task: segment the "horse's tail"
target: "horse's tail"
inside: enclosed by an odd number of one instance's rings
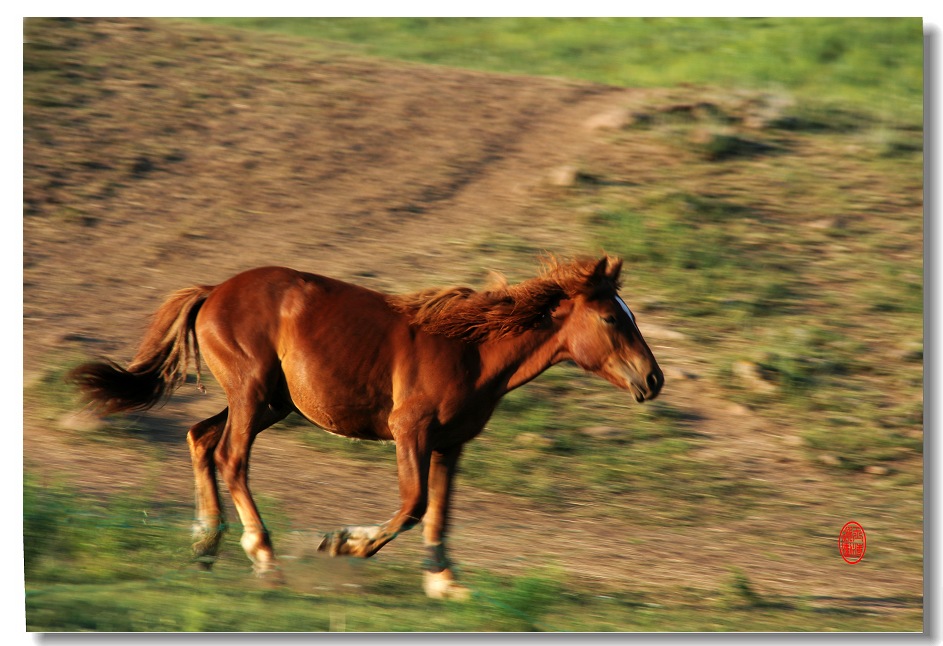
[[[171,295],[154,315],[134,358],[126,369],[109,360],[87,363],[79,366],[69,373],[69,380],[77,385],[86,399],[103,415],[124,411],[145,410],[167,399],[177,387],[185,381],[190,357],[194,358],[198,382],[200,381],[200,355],[195,330],[196,315],[214,286],[197,286],[178,291]]]

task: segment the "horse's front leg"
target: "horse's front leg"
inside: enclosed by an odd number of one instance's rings
[[[327,552],[332,556],[348,555],[366,558],[372,556],[401,532],[409,529],[419,523],[425,513],[427,502],[427,485],[431,453],[425,448],[427,426],[412,426],[422,431],[411,430],[396,435],[396,451],[401,507],[395,516],[382,525],[347,527],[328,533],[320,543],[318,550]]]
[[[428,597],[466,600],[470,595],[468,588],[456,583],[451,563],[446,554],[445,537],[447,531],[453,481],[463,446],[460,444],[445,451],[436,451],[432,453],[429,475],[429,499],[428,506],[423,522],[423,539],[429,554],[424,575],[424,589]]]

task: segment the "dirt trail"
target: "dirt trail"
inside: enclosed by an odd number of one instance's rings
[[[645,93],[591,85],[315,56],[271,37],[277,60],[211,31],[148,21],[98,21],[89,26],[47,26],[32,35],[87,81],[70,87],[72,108],[31,99],[25,131],[24,308],[25,381],[27,388],[64,358],[105,354],[123,361],[130,356],[145,322],[167,292],[193,283],[214,283],[253,265],[284,264],[332,275],[388,291],[459,282],[481,284],[486,269],[505,270],[520,279],[520,258],[543,248],[567,254],[596,251],[567,213],[547,206],[554,171],[578,163],[586,151],[605,142],[607,130],[594,127]],[[728,578],[730,563],[747,566],[760,588],[771,593],[829,595],[850,576],[840,563],[796,550],[751,517],[722,527],[640,527],[629,517],[590,522],[581,509],[549,514],[528,501],[475,489],[459,482],[452,546],[459,563],[514,572],[551,562],[600,585],[652,590],[668,583],[715,590]],[[48,478],[67,473],[93,492],[150,486],[168,499],[190,501],[192,482],[184,435],[187,426],[224,406],[217,388],[203,398],[186,385],[168,406],[139,419],[161,453],[160,470],[140,464],[138,447],[78,440],[37,410],[25,410],[24,462]],[[717,462],[811,497],[841,495],[840,487],[822,477],[779,432],[744,408],[733,406],[698,375],[697,347],[665,330],[666,323],[653,313],[642,327],[669,377],[664,400],[693,414]],[[387,465],[371,466],[315,451],[289,436],[270,431],[260,436],[253,453],[252,482],[255,493],[277,497],[296,528],[324,529],[350,523],[381,522],[396,509],[395,476]],[[915,581],[892,579],[877,569],[853,582],[861,597],[912,592]],[[402,537],[383,551],[419,555],[419,535]],[[301,548],[288,540],[286,553]]]

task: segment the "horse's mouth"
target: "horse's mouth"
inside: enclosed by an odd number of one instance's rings
[[[664,382],[663,373],[657,367],[643,378],[639,375],[626,369],[602,370],[596,373],[623,390],[629,391],[638,404],[655,399],[659,394]]]
[[[659,371],[653,371],[646,379],[645,385],[636,384],[634,380],[629,382],[631,391],[637,403],[642,403],[646,401],[654,400],[660,393],[664,380],[662,373]]]

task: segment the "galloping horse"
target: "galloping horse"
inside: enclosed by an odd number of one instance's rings
[[[622,260],[607,257],[564,262],[548,258],[539,276],[518,284],[500,283],[482,292],[465,287],[426,290],[406,295],[387,295],[338,280],[282,267],[255,268],[213,286],[197,286],[175,292],[157,311],[132,362],[125,369],[111,361],[84,363],[70,377],[103,414],[148,409],[168,398],[185,379],[192,358],[199,382],[201,356],[226,393],[228,407],[191,427],[187,436],[195,478],[197,513],[194,553],[202,563],[212,564],[225,528],[216,476],[218,471],[227,485],[243,527],[241,543],[257,574],[280,575],[269,534],[252,499],[247,480],[251,444],[259,433],[295,411],[323,429],[348,438],[395,441],[401,508],[390,520],[376,527],[347,527],[326,535],[318,548],[333,555],[371,556],[400,533],[422,522],[424,542],[430,554],[423,587],[431,598],[464,598],[469,591],[456,582],[444,547],[451,488],[463,445],[480,433],[502,396],[566,359],[632,393],[639,403],[657,397],[665,377],[640,332],[632,312],[618,294]]]

